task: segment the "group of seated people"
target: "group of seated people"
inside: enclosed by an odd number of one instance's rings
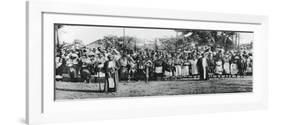
[[[94,82],[102,78],[107,77],[108,67],[109,63],[111,68],[110,72],[114,72],[114,78],[118,81],[122,81],[137,80],[135,81],[143,80],[147,82],[153,80],[170,80],[190,78],[206,80],[211,77],[221,78],[242,77],[252,74],[253,62],[251,50],[247,49],[235,49],[229,50],[213,48],[206,46],[203,47],[198,47],[187,50],[181,50],[174,52],[170,52],[163,50],[146,50],[142,49],[136,50],[119,50],[112,48],[103,49],[99,47],[91,49],[86,47],[78,48],[80,49],[66,48],[57,51],[56,56],[56,80],[68,80],[72,82],[78,81],[83,82]]]

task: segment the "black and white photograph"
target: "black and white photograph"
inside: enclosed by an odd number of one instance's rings
[[[245,93],[253,92],[253,56],[254,32],[244,31],[233,31],[219,30],[175,28],[151,27],[116,26],[104,25],[61,24],[55,23],[54,26],[54,46],[55,82],[55,100],[83,99],[100,98],[129,97],[157,96],[180,95],[203,94],[232,93]]]

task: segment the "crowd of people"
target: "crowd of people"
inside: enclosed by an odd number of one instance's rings
[[[244,48],[226,50],[222,48],[207,46],[201,46],[186,50],[182,49],[172,52],[165,50],[152,50],[146,49],[130,50],[118,50],[114,48],[108,48],[104,49],[100,47],[96,48],[89,48],[85,47],[75,48],[76,47],[68,48],[64,48],[56,51],[56,80],[66,80],[66,77],[73,82],[77,81],[90,83],[93,80],[98,80],[105,77],[107,91],[116,91],[116,83],[119,81],[139,80],[143,80],[147,82],[151,80],[170,80],[188,78],[196,78],[202,80],[207,80],[211,77],[223,78],[232,77],[243,77],[246,75],[252,75],[253,65],[252,53],[250,49]]]

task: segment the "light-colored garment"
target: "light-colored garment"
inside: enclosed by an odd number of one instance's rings
[[[105,73],[101,72],[98,72],[97,75],[97,77],[105,77]]]
[[[248,66],[250,67],[247,67],[246,72],[248,73],[252,73],[252,67]]]
[[[100,64],[99,63],[98,68],[103,68],[104,67],[104,63]]]
[[[96,67],[98,67],[100,71],[97,73],[97,77],[105,77],[105,72],[104,74],[101,70],[104,66],[104,62],[105,62],[104,58],[99,58],[98,57],[97,62],[101,63]]]
[[[116,67],[114,62],[113,61],[109,61],[108,64],[108,68],[115,68]]]
[[[56,68],[60,67],[62,65],[62,61],[60,57],[56,57],[55,60],[56,58]]]
[[[197,62],[197,58],[196,60],[190,60],[191,64],[191,71],[192,75],[194,75],[198,74]]]
[[[216,64],[215,70],[216,74],[222,74],[223,70],[222,61],[217,61]]]
[[[115,83],[113,78],[108,78],[108,82],[109,88],[115,88]]]
[[[188,76],[189,74],[189,66],[183,66],[182,69],[182,76]]]
[[[230,66],[229,62],[225,62],[223,66],[223,68],[226,74],[230,74]]]
[[[173,75],[172,72],[166,71],[164,73],[166,77],[171,77]]]
[[[76,59],[68,59],[66,63],[68,65],[66,66],[71,66],[77,64],[78,64],[78,60]]]
[[[90,58],[82,58],[81,60],[82,64],[83,62],[82,67],[87,67],[87,65],[91,63],[91,62]]]
[[[232,63],[231,66],[231,74],[234,75],[238,73],[238,67],[236,63]]]
[[[207,68],[208,64],[207,63],[207,59],[206,58],[202,58],[202,62],[203,70],[203,75],[204,77],[202,78],[206,79],[207,73]]]
[[[250,58],[248,58],[247,61],[247,67],[246,72],[251,73],[252,73],[253,68],[252,67],[253,64],[252,63]]]
[[[103,68],[104,66],[105,60],[102,56],[101,58],[97,58],[96,61],[98,64],[99,62],[98,68]]]
[[[180,76],[182,73],[181,65],[176,65],[175,67],[176,71],[175,72],[175,76]]]
[[[162,65],[161,67],[155,67],[155,72],[158,73],[162,73],[163,69]]]

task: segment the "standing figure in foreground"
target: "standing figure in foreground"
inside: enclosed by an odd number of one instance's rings
[[[137,61],[137,65],[136,76],[136,80],[140,80],[138,81],[142,80],[145,80],[145,74],[146,76],[145,71],[145,59],[144,61],[145,57],[139,57],[139,59]]]
[[[216,65],[215,69],[215,73],[217,76],[218,77],[222,78],[220,77],[222,77],[223,69],[223,62],[221,58],[217,58],[219,59],[215,62]]]
[[[129,62],[126,54],[124,52],[122,56],[119,60],[118,60],[120,65],[119,74],[118,72],[119,76],[119,80],[121,81],[122,80],[128,80],[128,66],[129,68],[128,63]]]
[[[159,80],[159,77],[162,81],[163,78],[164,73],[163,75],[164,72],[164,63],[165,63],[162,59],[160,55],[157,55],[157,58],[154,63],[155,69],[155,79],[158,80]]]
[[[91,78],[90,65],[91,61],[89,57],[86,55],[82,55],[81,59],[80,60],[82,64],[81,67],[80,74],[81,78],[81,82],[85,82],[86,80],[86,83],[89,83]]]
[[[223,58],[223,63],[224,61],[223,68],[224,71],[225,77],[229,77],[230,75],[230,57],[227,53]]]
[[[197,64],[198,60],[196,55],[195,55],[192,57],[193,58],[188,61],[191,63],[191,71],[192,77],[197,77],[198,73],[198,69]]]
[[[61,80],[64,78],[62,76],[63,72],[63,68],[62,63],[63,65],[63,60],[58,54],[55,59],[56,63],[55,62],[56,66],[55,64],[56,68],[56,73],[55,71],[56,75],[55,77],[56,79],[57,80]]]
[[[236,56],[232,56],[231,63],[230,68],[231,66],[230,71],[231,69],[231,75],[235,75],[237,78],[238,72],[238,62],[240,58],[237,54]]]
[[[171,57],[168,59],[167,58],[167,63],[165,63],[164,70],[164,74],[166,79],[169,80],[167,79],[171,80],[173,76],[173,61]]]
[[[146,84],[148,82],[151,76],[151,72],[153,72],[153,64],[149,58],[145,63],[145,78]]]
[[[202,56],[198,59],[197,65],[200,77],[200,80],[208,80],[208,69],[207,71],[208,67],[207,58],[207,54],[204,54],[203,52]]]
[[[78,68],[78,64],[79,56],[72,50],[70,54],[67,56],[67,60],[66,64],[69,70],[68,69],[68,73],[70,77],[70,81],[73,82],[77,82],[78,76],[78,70],[79,72]]]
[[[120,65],[119,74],[119,80],[128,80],[128,69],[129,65],[128,67],[128,61],[129,63],[127,55],[124,53],[123,53],[122,57],[118,60]]]
[[[108,59],[105,63],[104,66],[105,76],[105,80],[104,91],[107,92],[116,92],[117,88],[116,90],[117,81],[116,83],[117,79],[116,74],[117,68],[116,63],[113,59],[113,56],[112,55],[108,55]]]
[[[175,77],[177,78],[181,78],[182,74],[182,62],[183,62],[181,58],[180,59],[180,55],[177,55],[177,56],[174,62],[175,72]]]
[[[190,63],[187,56],[185,56],[183,61],[182,72],[182,76],[184,77],[188,77],[189,75],[189,71]]]

